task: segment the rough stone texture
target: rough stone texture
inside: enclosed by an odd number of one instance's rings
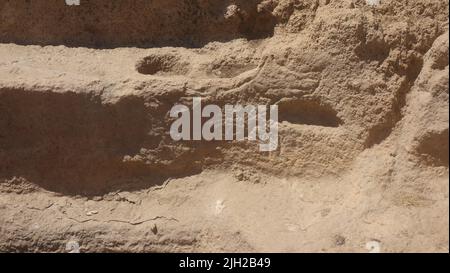
[[[67,7],[62,0],[0,0],[0,251],[36,251],[65,252],[67,243],[78,242],[82,252],[119,251],[261,251],[368,252],[375,241],[383,252],[448,252],[449,205],[448,96],[448,1],[270,0],[235,1],[227,0],[81,1],[80,7]],[[254,142],[173,142],[168,134],[171,121],[168,111],[176,103],[189,104],[195,96],[203,97],[203,104],[278,104],[280,112],[280,138],[278,151],[261,153]]]

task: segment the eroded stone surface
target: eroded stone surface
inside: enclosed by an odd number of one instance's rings
[[[448,1],[381,1],[375,5],[360,1],[150,1],[90,1],[77,7],[68,7],[56,1],[0,1],[0,48],[0,251],[66,251],[68,244],[80,251],[342,251],[367,252],[367,242],[377,242],[382,252],[448,251]],[[253,142],[173,142],[169,135],[170,109],[176,103],[190,104],[193,97],[202,97],[205,103],[224,104],[278,104],[280,111],[279,150],[269,153],[260,153]],[[25,23],[19,19],[27,12],[35,16]]]

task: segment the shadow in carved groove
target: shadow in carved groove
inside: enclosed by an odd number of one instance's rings
[[[146,186],[161,183],[166,178],[145,164],[127,163],[122,160],[125,156],[138,154],[142,146],[154,146],[158,139],[151,139],[148,135],[151,125],[142,99],[133,96],[127,97],[114,104],[103,104],[98,97],[86,94],[42,92],[35,92],[19,90],[0,90],[0,180],[21,177],[46,189],[67,194],[96,194],[110,190],[116,183],[146,178]]]
[[[294,124],[313,125],[317,126],[330,127],[338,127],[342,125],[343,121],[337,116],[337,112],[329,105],[321,102],[319,100],[297,99],[291,99],[279,102],[279,118],[280,122],[285,121]]]
[[[63,45],[76,47],[80,46],[96,48],[177,46],[186,47],[200,47],[212,41],[229,41],[237,38],[258,39],[273,36],[276,21],[270,10],[258,10],[257,6],[262,0],[217,0],[213,1],[193,0],[156,0],[152,1],[142,0],[98,0],[82,1],[80,6],[67,6],[63,0],[30,1],[26,0],[16,0],[14,1],[0,1],[0,14],[7,14],[0,25],[0,43],[5,43],[49,45]]]

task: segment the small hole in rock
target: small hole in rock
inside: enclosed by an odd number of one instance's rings
[[[147,75],[182,75],[187,74],[188,70],[188,63],[182,62],[178,56],[166,54],[167,55],[154,55],[148,56],[139,61],[136,65],[136,69],[139,73]]]
[[[318,126],[331,127],[338,127],[343,124],[342,120],[337,116],[337,112],[330,106],[319,101],[315,100],[308,100],[294,99],[292,100],[287,100],[279,102],[279,118],[280,122],[285,121],[294,124],[314,125]]]
[[[450,130],[446,129],[440,132],[430,132],[426,134],[419,140],[419,144],[416,149],[416,150],[420,155],[423,162],[428,165],[435,166],[449,166],[449,131]]]

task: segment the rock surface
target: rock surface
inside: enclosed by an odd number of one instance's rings
[[[216,0],[159,0],[81,1],[81,6],[68,6],[61,0],[24,1],[0,0],[0,252],[57,252],[151,252],[218,251],[247,252],[373,252],[375,247],[378,252],[448,252],[449,204],[449,163],[448,130],[449,125],[448,0],[411,1],[311,0]],[[280,117],[279,148],[273,152],[260,152],[253,142],[174,142],[169,135],[171,106],[180,103],[189,105],[193,97],[201,97],[208,104],[278,104]]]

